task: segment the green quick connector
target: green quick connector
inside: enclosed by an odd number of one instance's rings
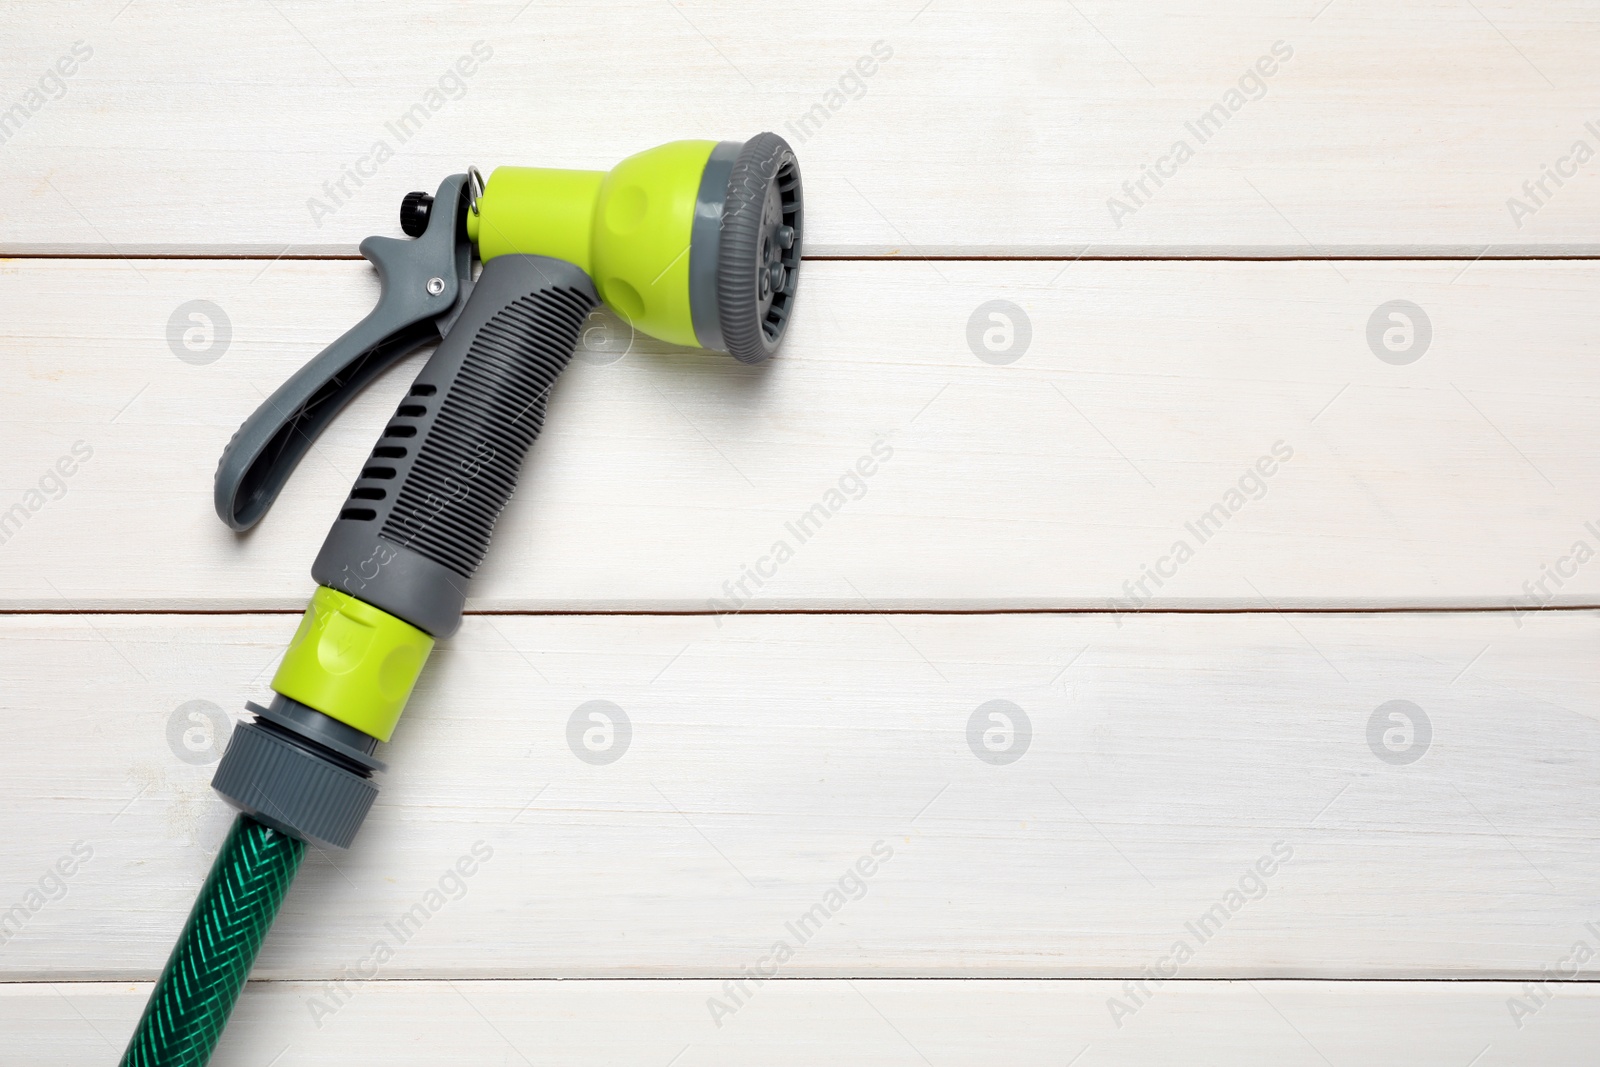
[[[381,610],[329,587],[318,587],[271,684],[275,691],[382,741],[388,742],[435,641],[430,635]]]

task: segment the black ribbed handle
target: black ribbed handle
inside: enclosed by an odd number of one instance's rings
[[[523,459],[541,430],[548,394],[576,348],[586,316],[599,302],[591,280],[575,265],[548,257],[507,255],[488,261],[462,313],[398,407],[346,501],[313,570],[314,578],[396,615],[439,637],[455,629],[468,583],[485,556],[497,518],[513,492]]]

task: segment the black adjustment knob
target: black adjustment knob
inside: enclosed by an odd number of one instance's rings
[[[434,200],[433,196],[421,191],[407,193],[403,199],[400,210],[400,224],[403,232],[413,238],[422,236],[426,229]]]

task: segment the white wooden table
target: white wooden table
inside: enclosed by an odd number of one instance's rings
[[[602,167],[662,140],[784,133],[803,162],[809,232],[802,300],[782,357],[762,369],[641,340],[617,359],[625,329],[604,311],[557,395],[459,635],[441,647],[395,739],[377,808],[352,851],[307,860],[214,1061],[220,1065],[459,1064],[1585,1064],[1600,1020],[1600,511],[1600,181],[1600,21],[1578,0],[1216,0],[1161,4],[928,2],[321,5],[295,0],[184,5],[110,1],[7,6],[1,23],[0,275],[0,711],[0,1063],[107,1064],[119,1054],[233,813],[209,790],[219,736],[266,683],[310,591],[309,564],[366,449],[423,356],[385,376],[328,432],[258,531],[235,538],[211,514],[211,476],[220,447],[264,395],[371,306],[377,281],[353,248],[368,233],[392,233],[399,196],[476,162]],[[612,763],[580,760],[568,724],[592,700],[620,708],[632,736]],[[473,849],[489,856],[375,969],[373,947]],[[774,567],[787,522],[833,498],[827,525]],[[438,105],[402,144],[388,124],[418,103]],[[794,950],[770,981],[746,982],[782,940]],[[848,474],[878,448],[870,480]]]

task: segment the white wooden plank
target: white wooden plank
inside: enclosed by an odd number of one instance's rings
[[[699,977],[735,975],[790,941],[786,977],[1135,977],[1190,943],[1182,977],[1529,978],[1599,934],[1592,889],[1600,875],[1599,679],[1591,655],[1600,614],[1560,611],[1515,628],[1504,613],[1140,616],[1117,625],[1110,616],[745,616],[718,626],[708,617],[476,617],[437,653],[392,746],[379,803],[350,853],[310,857],[259,960],[258,977],[333,978],[395,941],[381,978]],[[0,800],[11,828],[0,847],[8,908],[81,841],[94,855],[0,947],[0,978],[143,980],[157,973],[232,815],[208,788],[213,766],[181,759],[190,700],[232,711],[262,697],[293,617],[79,616],[0,618]],[[1031,742],[1008,766],[979,760],[967,733],[975,711],[994,700],[1014,701],[1031,723]],[[566,733],[582,705],[610,700],[632,723],[629,745],[606,766],[579,760]],[[1368,745],[1374,713],[1395,699],[1414,703],[1412,741],[1421,759],[1394,765]],[[403,940],[389,929],[478,844],[493,853]],[[894,852],[861,880],[844,877],[874,846]],[[1378,728],[1403,748],[1405,722],[1381,713]],[[1293,855],[1259,879],[1250,870],[1276,850]],[[826,927],[788,927],[821,903]],[[829,902],[840,881],[853,899]]]
[[[1573,154],[1576,141],[1596,150],[1597,24],[1583,0],[1446,2],[1215,0],[1144,4],[900,0],[892,5],[663,3],[410,5],[404,12],[290,2],[179,6],[104,0],[88,5],[11,5],[0,47],[4,106],[25,106],[0,154],[0,226],[6,250],[349,250],[366,234],[394,232],[398,198],[470,163],[602,167],[654,143],[680,137],[741,137],[769,127],[794,138],[805,166],[811,251],[831,253],[1236,253],[1263,254],[1600,253],[1600,187]],[[393,126],[442,82],[448,93],[403,140]],[[59,86],[45,75],[78,41],[93,55]],[[454,82],[454,65],[477,44],[491,56]],[[870,78],[851,80],[876,45],[892,54]],[[1202,138],[1192,127],[1213,106],[1226,118]],[[1136,209],[1118,225],[1108,205],[1115,195]],[[1182,139],[1194,155],[1178,167],[1173,146]],[[1159,187],[1144,174],[1152,164],[1169,172]],[[1244,81],[1258,62],[1276,73]],[[827,121],[799,129],[814,107]],[[1532,213],[1513,215],[1513,196]]]
[[[1600,266],[1588,263],[953,263],[812,263],[787,349],[762,369],[642,341],[608,366],[580,359],[563,382],[474,594],[477,609],[656,610],[1062,607],[1076,609],[1357,606],[1497,607],[1600,603],[1600,566],[1576,564],[1573,545],[1600,546],[1590,492],[1600,481],[1600,448],[1592,431],[1600,368],[1589,309],[1600,291]],[[300,364],[365,312],[377,287],[366,263],[27,262],[0,269],[5,306],[29,309],[0,343],[0,514],[19,502],[40,507],[0,548],[0,606],[8,608],[302,608],[310,562],[373,441],[422,356],[375,385],[315,448],[264,525],[241,540],[213,517],[210,489],[217,456],[242,419]],[[1380,361],[1366,339],[1375,310],[1399,298],[1419,305],[1432,333],[1425,355],[1406,366]],[[980,361],[967,340],[975,310],[994,298],[1018,304],[1032,334],[1027,350],[1009,366]],[[202,367],[176,358],[168,319],[194,298],[218,303],[231,326],[226,354]],[[626,339],[615,319],[598,316],[591,339],[599,358]],[[80,440],[94,457],[59,485],[50,470]],[[819,503],[838,512],[802,540],[793,526]],[[894,451],[869,480],[852,472],[877,447]],[[1268,481],[1251,472],[1276,449],[1294,452]],[[1193,525],[1218,505],[1239,507],[1222,529]]]
[[[1404,1067],[1590,1064],[1594,1029],[1600,1022],[1600,991],[1591,982],[1550,986],[1554,997],[1517,1027],[1506,1004],[1527,994],[1510,983],[1171,982],[1118,1028],[1110,1020],[1106,1002],[1125,997],[1120,983],[1088,981],[778,981],[761,985],[720,1028],[711,1023],[707,1000],[725,997],[717,981],[358,982],[333,1014],[312,1011],[328,994],[316,983],[254,983],[247,988],[212,1062],[217,1067],[258,1067],[277,1057],[307,1067],[343,1065],[356,1058],[402,1067],[454,1063],[609,1065],[627,1063],[811,1065],[822,1062],[963,1065],[993,1064],[1152,1067],[1176,1063],[1324,1067],[1327,1063]],[[63,1067],[103,1063],[121,1050],[148,993],[148,985],[74,984],[0,985],[0,1022],[18,1062]]]

